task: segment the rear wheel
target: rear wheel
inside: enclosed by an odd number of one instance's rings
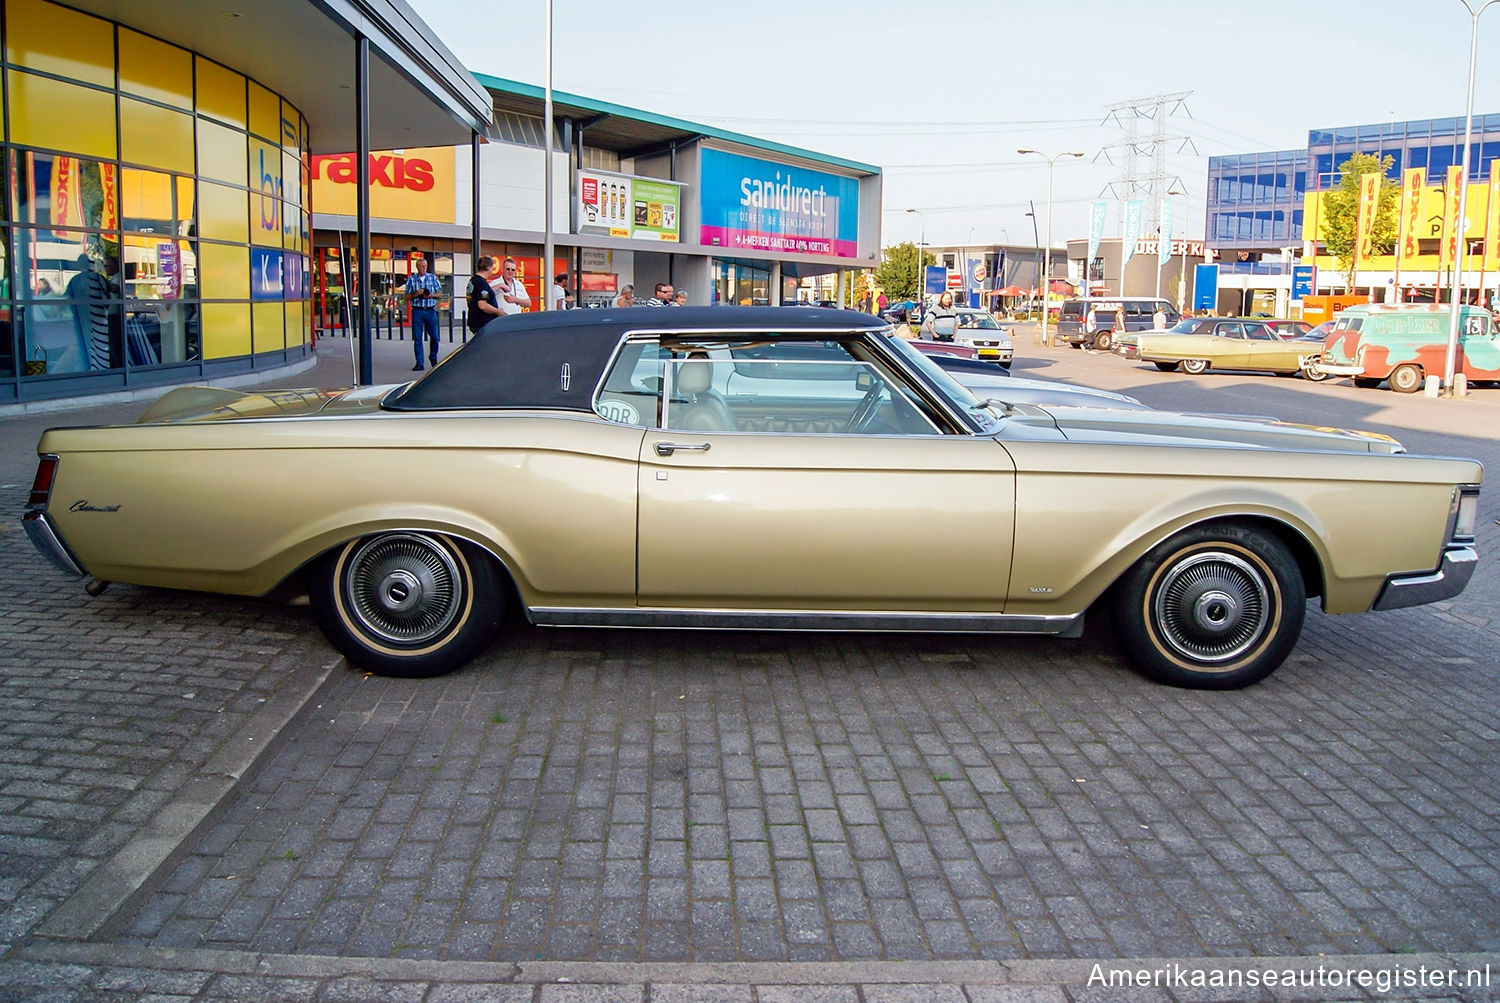
[[[1182,372],[1191,375],[1201,375],[1207,372],[1209,368],[1209,361],[1205,359],[1188,359],[1183,361],[1178,365]]]
[[[1276,670],[1296,644],[1304,620],[1306,595],[1300,568],[1285,544],[1271,534],[1235,524],[1212,524],[1188,529],[1152,549],[1116,585],[1113,613],[1117,634],[1129,658],[1148,677],[1167,684],[1200,689],[1231,689],[1252,685]]]
[[[1318,382],[1324,381],[1328,378],[1328,374],[1309,368],[1305,368],[1301,370],[1302,376],[1309,381]]]
[[[425,532],[401,531],[371,535],[348,543],[324,557],[316,567],[309,597],[318,623],[333,645],[355,664],[381,675],[416,678],[436,676],[455,670],[477,655],[497,632],[504,610],[504,587],[495,559],[472,544]]]
[[[1404,364],[1395,368],[1389,375],[1389,385],[1391,389],[1402,393],[1412,393],[1422,388],[1424,381],[1423,371],[1419,366],[1412,364]]]
[[[1111,348],[1113,341],[1112,332],[1106,331],[1100,331],[1094,336],[1093,347],[1098,351],[1102,352],[1107,351]]]
[[[1178,364],[1169,362],[1155,362],[1154,365],[1159,371],[1170,372],[1178,368]]]

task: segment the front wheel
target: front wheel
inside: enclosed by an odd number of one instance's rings
[[[1279,667],[1295,645],[1304,621],[1306,594],[1301,571],[1286,545],[1271,534],[1235,524],[1210,524],[1186,530],[1154,548],[1117,582],[1112,613],[1118,636],[1128,657],[1148,677],[1165,684],[1200,689],[1234,689],[1257,683]]]
[[[1196,376],[1206,373],[1209,368],[1209,361],[1205,359],[1189,359],[1181,361],[1179,367],[1183,373]]]
[[[504,609],[504,589],[496,561],[474,545],[426,532],[400,531],[377,534],[354,540],[325,556],[315,568],[309,596],[317,622],[332,644],[354,664],[381,675],[412,678],[437,676],[457,669],[480,652],[499,629]]]
[[[1412,364],[1403,364],[1392,370],[1388,377],[1391,390],[1403,393],[1414,393],[1422,388],[1424,381],[1423,371],[1420,367]]]

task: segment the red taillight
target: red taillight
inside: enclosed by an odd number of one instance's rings
[[[50,454],[40,455],[39,463],[28,501],[28,508],[46,508],[52,489],[59,460],[58,456]]]

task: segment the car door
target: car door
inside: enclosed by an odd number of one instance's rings
[[[1214,368],[1221,369],[1231,369],[1242,368],[1248,364],[1248,353],[1244,339],[1244,327],[1238,320],[1221,320],[1215,322],[1208,336],[1208,355]]]
[[[744,427],[698,431],[693,409],[707,403],[672,389],[680,384],[704,385],[698,374],[683,375],[692,360],[667,359],[662,376],[668,399],[659,428],[647,430],[639,459],[638,606],[661,609],[841,612],[1001,612],[1008,583],[1013,539],[1015,474],[1009,455],[993,437],[944,433],[911,402],[921,396],[909,379],[893,368],[855,359],[845,349],[817,375],[803,352],[787,367],[773,344],[759,343],[753,360],[713,358],[710,390],[747,378],[782,384],[782,393],[763,396],[752,421],[733,415]],[[875,421],[858,427],[860,401],[873,391]],[[782,414],[766,414],[766,399],[788,402]]]
[[[1246,366],[1255,370],[1286,372],[1300,369],[1298,345],[1282,339],[1265,323],[1244,322],[1245,338]]]

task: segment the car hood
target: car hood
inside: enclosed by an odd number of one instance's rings
[[[1011,404],[1025,404],[1149,410],[1148,406],[1135,398],[1123,394],[1048,380],[1037,380],[1011,376],[964,371],[950,371],[950,375],[979,399],[995,399]]]
[[[358,413],[377,410],[382,400],[396,385],[354,388],[265,390],[258,392],[246,392],[223,388],[201,386],[179,387],[168,392],[148,407],[137,419],[137,423],[181,423],[300,417],[328,414]]]
[[[1084,442],[1206,446],[1309,451],[1363,452],[1387,454],[1406,452],[1398,440],[1380,433],[1283,422],[1268,418],[1189,414],[1153,410],[1131,411],[1115,409],[1023,405],[1009,416],[1011,420],[1051,422],[1068,440]]]

